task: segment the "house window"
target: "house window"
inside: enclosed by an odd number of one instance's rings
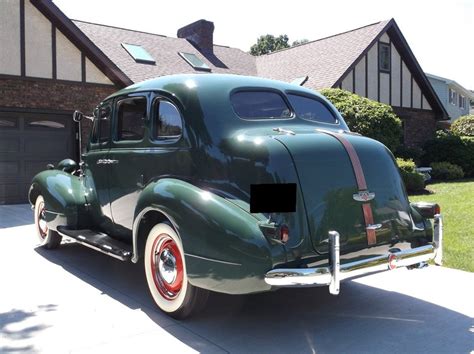
[[[459,107],[463,109],[466,108],[466,100],[464,96],[460,95],[459,96]]]
[[[456,106],[457,102],[458,95],[456,91],[450,88],[449,89],[449,103],[450,103]]]
[[[380,42],[379,45],[379,70],[383,72],[390,72],[390,46],[389,44]]]
[[[134,45],[130,44],[122,43],[122,47],[128,52],[137,63],[151,64],[155,64],[155,60],[154,59],[145,49],[138,45]]]
[[[179,52],[179,55],[190,65],[195,69],[198,70],[207,71],[211,71],[210,67],[194,54],[190,53]]]

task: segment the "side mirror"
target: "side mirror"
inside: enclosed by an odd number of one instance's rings
[[[84,116],[83,113],[77,110],[75,110],[73,114],[73,121],[78,122],[80,122]]]
[[[78,122],[79,122],[84,118],[88,119],[92,121],[94,120],[94,117],[85,115],[81,112],[77,110],[73,112],[73,121]]]

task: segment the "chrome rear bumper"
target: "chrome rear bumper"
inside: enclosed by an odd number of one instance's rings
[[[311,268],[275,269],[266,273],[265,278],[265,282],[270,285],[279,287],[318,286],[329,286],[330,293],[335,295],[339,294],[340,282],[345,279],[366,274],[394,269],[400,267],[412,266],[424,262],[432,260],[438,265],[442,265],[442,250],[443,228],[441,214],[434,215],[434,237],[433,242],[423,246],[396,252],[391,252],[361,260],[340,264],[339,234],[334,231],[329,232],[330,262],[330,266]]]

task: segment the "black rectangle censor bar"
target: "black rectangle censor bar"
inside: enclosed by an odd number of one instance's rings
[[[250,213],[261,213],[294,212],[296,211],[296,183],[289,183],[287,184],[252,184],[250,187]]]

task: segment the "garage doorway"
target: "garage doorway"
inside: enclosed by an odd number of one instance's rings
[[[0,109],[0,204],[7,204],[26,203],[28,190],[33,176],[39,172],[46,169],[48,163],[56,164],[64,158],[73,158],[77,157],[76,127],[72,120],[72,113],[48,111],[9,111],[5,109]]]

